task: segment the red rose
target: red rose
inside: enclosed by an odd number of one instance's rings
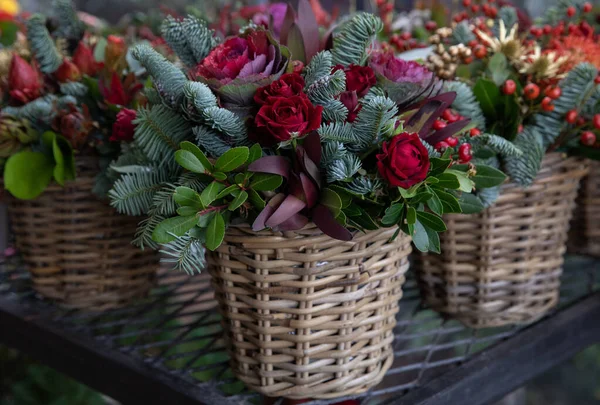
[[[102,68],[103,64],[96,61],[93,54],[92,49],[82,42],[79,43],[73,55],[72,60],[79,69],[81,73],[87,75],[91,77],[95,77]]]
[[[299,74],[293,73],[283,75],[279,80],[273,82],[269,85],[259,88],[254,96],[254,101],[260,105],[266,104],[271,97],[290,97],[298,95],[304,95],[303,91],[305,84],[304,79]]]
[[[404,132],[394,137],[382,145],[382,153],[376,156],[378,169],[381,176],[391,185],[407,189],[415,184],[425,180],[430,167],[429,155],[427,150],[416,133],[408,133]]]
[[[133,123],[136,117],[136,111],[131,109],[123,108],[117,115],[117,117],[112,129],[112,134],[109,140],[113,142],[129,142],[133,141],[135,127]]]
[[[334,68],[334,72],[338,70],[344,70],[346,77],[346,91],[356,91],[358,97],[362,97],[366,95],[372,86],[376,85],[377,80],[373,69],[367,66],[361,66],[352,64],[348,68],[341,65],[336,65]]]
[[[79,69],[76,64],[65,58],[63,62],[59,68],[58,68],[54,74],[57,80],[62,83],[70,82],[75,81],[79,81],[81,78],[81,73]]]
[[[301,137],[306,135],[320,126],[321,122],[321,117],[323,108],[320,106],[313,106],[310,101],[306,96],[292,96],[288,97],[269,98],[266,104],[261,107],[256,117],[255,122],[256,126],[261,132],[259,135],[259,142],[264,145],[272,145],[275,143],[291,140],[292,136]]]
[[[25,104],[41,96],[42,83],[39,75],[35,68],[33,67],[18,55],[15,54],[12,59],[10,64],[8,80],[9,89],[9,93],[12,98],[20,103]]]
[[[355,121],[359,113],[363,106],[359,103],[357,93],[354,91],[346,91],[341,94],[339,99],[344,105],[348,110],[348,115],[346,120],[351,123]]]

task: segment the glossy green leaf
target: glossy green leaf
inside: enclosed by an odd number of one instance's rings
[[[447,189],[457,189],[460,187],[460,183],[456,175],[449,173],[445,172],[437,176],[438,182],[436,186]]]
[[[503,172],[499,170],[489,166],[481,165],[477,165],[476,170],[476,175],[472,177],[472,179],[477,189],[489,188],[498,186],[502,184],[506,181],[507,177]]]
[[[233,193],[234,191],[239,190],[240,190],[238,186],[234,184],[234,185],[229,186],[224,189],[216,196],[215,200],[217,200],[225,197]]]
[[[212,175],[216,180],[223,181],[227,179],[227,175],[225,173],[221,172],[213,172]]]
[[[206,234],[206,248],[212,251],[216,250],[222,243],[224,238],[225,232],[225,224],[224,219],[221,213],[216,213],[210,222],[207,227]]]
[[[414,185],[408,189],[406,189],[399,187],[398,188],[400,194],[403,198],[408,199],[415,197],[418,192],[418,190],[423,183],[419,183]]]
[[[54,177],[58,184],[63,185],[66,180],[75,180],[76,171],[73,148],[68,140],[62,136],[47,131],[47,134],[52,134],[52,151],[55,163],[53,173]]]
[[[219,193],[225,189],[225,185],[221,183],[217,182],[212,182],[203,190],[200,196],[201,201],[204,207],[208,207],[212,202],[216,200]]]
[[[321,194],[320,203],[328,208],[336,218],[341,211],[342,207],[342,201],[339,195],[334,191],[328,188],[322,190]]]
[[[252,204],[257,210],[262,210],[264,209],[266,204],[264,200],[255,190],[251,189],[248,192],[249,196],[249,200]]]
[[[254,144],[249,150],[249,155],[247,163],[249,164],[254,162],[262,157],[262,149],[260,145],[258,144]]]
[[[438,215],[431,213],[422,211],[418,211],[416,215],[418,220],[422,224],[426,227],[434,230],[437,232],[443,232],[447,230],[447,228],[443,220]]]
[[[180,144],[180,149],[186,150],[194,154],[202,164],[206,170],[211,171],[213,167],[210,161],[198,146],[188,141],[185,141]]]
[[[457,198],[451,194],[441,190],[433,188],[435,194],[439,199],[442,205],[443,209],[443,213],[447,214],[450,213],[462,213],[462,209],[460,204]]]
[[[425,228],[419,221],[415,221],[411,234],[414,246],[421,252],[428,252],[430,248],[430,243],[429,236]]]
[[[459,182],[459,187],[458,189],[464,192],[468,193],[472,192],[473,189],[475,185],[473,181],[469,178],[467,174],[455,170],[449,169],[444,173],[448,173],[456,176],[456,177]]]
[[[417,212],[415,208],[413,207],[408,207],[406,219],[408,224],[412,225],[415,224],[417,217]]]
[[[188,187],[181,186],[176,188],[173,198],[176,203],[181,206],[188,206],[193,208],[196,210],[200,210],[204,208],[204,206],[201,201],[200,196],[196,191]]]
[[[189,206],[181,206],[176,211],[179,216],[189,216],[196,215],[198,212],[198,210],[193,207]]]
[[[229,211],[234,211],[240,207],[241,205],[245,203],[248,198],[248,194],[247,192],[242,190],[229,205],[228,207]]]
[[[197,216],[179,216],[177,217],[169,218],[161,222],[155,229],[152,236],[153,240],[158,243],[168,243],[174,241],[178,236],[182,236],[196,225],[197,221]]]
[[[283,177],[275,174],[263,173],[254,174],[250,183],[250,188],[251,188],[257,191],[271,191],[275,190],[280,187],[283,182]]]
[[[429,176],[436,176],[444,172],[449,166],[452,161],[450,159],[430,158],[430,169]]]
[[[175,153],[175,159],[179,165],[188,170],[192,172],[201,174],[205,173],[205,168],[202,164],[200,160],[190,151],[181,149]]]
[[[427,201],[427,205],[431,211],[438,215],[442,215],[444,212],[443,206],[441,201],[438,195],[432,190],[432,197]]]
[[[23,151],[13,155],[6,161],[4,169],[4,187],[16,198],[28,200],[38,197],[46,188],[52,179],[53,173],[54,163],[51,158],[40,152]]]
[[[501,93],[499,87],[493,81],[483,78],[478,79],[473,88],[473,92],[481,107],[482,111],[486,117],[488,119],[492,122],[498,120],[497,106],[500,101]]]
[[[384,226],[391,226],[399,223],[402,218],[404,211],[404,203],[395,203],[386,209],[385,214],[381,221]]]
[[[226,151],[223,155],[218,158],[215,164],[215,169],[226,173],[232,171],[236,169],[242,165],[248,160],[249,156],[249,149],[246,147],[236,147]]]
[[[480,199],[476,196],[472,194],[467,193],[463,193],[458,200],[462,209],[462,213],[467,214],[472,214],[481,212],[485,208],[483,204]]]
[[[427,202],[432,197],[432,193],[428,192],[419,192],[417,195],[410,200],[410,205],[414,205]]]
[[[429,245],[428,250],[431,252],[439,254],[441,251],[441,247],[439,233],[434,230],[430,228],[425,227],[426,232],[429,240]]]

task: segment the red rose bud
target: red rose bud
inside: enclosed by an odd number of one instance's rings
[[[356,91],[358,97],[362,97],[366,95],[372,86],[374,86],[377,82],[375,73],[371,67],[355,65],[351,64],[348,68],[341,65],[335,65],[334,72],[338,70],[344,70],[346,77],[346,90],[351,92]]]
[[[426,179],[430,166],[429,156],[417,133],[407,133],[405,132],[394,137],[382,144],[382,153],[376,156],[378,169],[381,177],[387,181],[390,185],[406,189]]]
[[[98,72],[103,68],[103,64],[96,61],[93,54],[92,49],[82,42],[79,43],[73,55],[72,60],[79,69],[81,73],[92,77],[96,76]]]
[[[114,68],[121,60],[125,55],[127,51],[127,47],[124,39],[118,36],[112,35],[107,36],[107,44],[105,50],[105,62],[109,67]]]
[[[33,67],[17,54],[15,54],[12,59],[9,70],[8,83],[10,97],[23,104],[27,103],[41,96],[42,83],[39,74]]]
[[[123,108],[117,115],[116,121],[113,125],[112,134],[109,140],[113,142],[129,142],[133,141],[135,127],[133,123],[136,117],[136,111],[131,109]]]
[[[279,79],[266,86],[259,88],[254,95],[254,100],[257,104],[262,105],[266,104],[270,98],[286,97],[290,97],[298,95],[304,95],[303,91],[305,84],[304,79],[299,74],[293,73],[283,75],[280,79]]]
[[[78,67],[74,63],[69,60],[65,58],[62,64],[54,74],[57,80],[62,83],[75,81],[79,81],[81,78],[81,73]]]
[[[320,126],[323,107],[319,106],[313,106],[307,96],[297,96],[288,97],[273,97],[269,98],[266,104],[262,106],[256,116],[255,121],[256,126],[259,131],[258,140],[261,145],[270,146],[277,143],[290,140],[293,136],[302,137],[315,130]]]

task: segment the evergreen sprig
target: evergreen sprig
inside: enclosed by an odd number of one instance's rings
[[[339,34],[334,37],[332,53],[333,58],[332,60],[334,64],[341,64],[345,66],[352,64],[363,65],[367,58],[367,51],[379,32],[383,29],[383,23],[380,18],[372,14],[362,13],[358,13],[342,25]]]
[[[35,14],[28,19],[26,24],[27,28],[27,39],[32,52],[39,65],[41,72],[49,74],[54,73],[62,64],[63,59],[48,31],[46,27],[46,20],[41,14]]]

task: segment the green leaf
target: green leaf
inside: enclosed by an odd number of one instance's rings
[[[192,172],[201,174],[205,173],[205,168],[202,164],[200,160],[191,152],[187,150],[182,149],[175,152],[175,160],[184,168]]]
[[[414,225],[414,229],[411,233],[412,239],[415,246],[419,251],[424,252],[428,252],[430,248],[430,240],[427,231],[423,225],[419,221],[415,221]]]
[[[0,43],[5,47],[10,47],[15,41],[17,37],[17,33],[19,32],[19,26],[15,23],[11,21],[2,21],[0,24]]]
[[[419,192],[415,197],[410,200],[411,205],[415,205],[421,203],[427,202],[431,198],[433,194],[429,192]]]
[[[224,219],[221,213],[216,213],[208,225],[206,233],[206,248],[212,251],[216,250],[222,243],[224,238],[225,232],[225,224]]]
[[[245,191],[241,191],[238,195],[229,205],[228,210],[230,211],[234,211],[240,207],[241,205],[245,203],[248,198],[248,193]]]
[[[436,185],[438,187],[449,189],[457,189],[460,187],[460,183],[456,175],[446,172],[436,176],[439,181]]]
[[[408,207],[406,219],[408,224],[411,225],[415,224],[417,217],[417,212],[415,208],[413,207]]]
[[[198,212],[198,210],[191,206],[181,206],[176,211],[178,215],[183,216],[192,216],[197,214]]]
[[[239,189],[238,185],[234,184],[234,185],[229,186],[221,191],[216,197],[215,200],[217,200],[225,197],[233,193],[234,191],[239,190]]]
[[[385,214],[381,221],[384,226],[391,226],[399,223],[402,218],[404,211],[404,203],[395,203],[386,209]]]
[[[53,176],[54,161],[51,158],[40,152],[22,151],[11,156],[6,162],[4,170],[4,186],[16,198],[28,200],[36,198],[45,190]]]
[[[196,226],[202,228],[206,228],[212,219],[215,213],[216,212],[213,211],[209,212],[199,216]]]
[[[246,147],[236,147],[226,151],[223,155],[219,157],[215,164],[215,169],[224,172],[230,172],[236,169],[242,165],[248,160],[249,156],[249,149]]]
[[[503,172],[499,170],[489,166],[481,165],[477,165],[476,170],[476,175],[472,177],[472,179],[477,189],[489,188],[498,186],[504,183],[507,177]]]
[[[349,207],[343,212],[349,217],[348,219],[353,223],[366,230],[376,230],[380,227],[375,223],[371,217],[364,209],[354,204]],[[351,213],[355,215],[350,215],[349,212],[353,212]]]
[[[429,246],[428,250],[435,253],[439,254],[441,252],[440,239],[438,232],[432,229],[425,227],[429,241]]]
[[[258,144],[254,144],[249,150],[249,155],[247,163],[250,164],[259,159],[262,157],[262,149],[260,145]]]
[[[221,183],[216,182],[212,182],[203,190],[200,196],[201,201],[204,207],[208,207],[212,202],[216,200],[219,193],[225,189],[225,185]]]
[[[509,78],[511,72],[508,67],[508,62],[506,57],[503,53],[499,52],[491,57],[488,63],[487,73],[492,79],[495,85],[499,87],[503,85],[505,81]]]
[[[430,158],[430,164],[431,164],[429,176],[436,176],[444,172],[449,166],[452,161],[450,159]]]
[[[221,172],[213,172],[212,175],[216,180],[223,181],[227,179],[227,175],[225,173]]]
[[[423,183],[419,183],[414,185],[408,189],[403,189],[405,188],[398,187],[399,192],[402,197],[406,199],[410,199],[416,196],[417,193],[419,188]]]
[[[180,186],[175,189],[175,193],[173,198],[176,203],[181,206],[188,206],[198,210],[205,208],[201,201],[200,195],[194,190],[188,187]]]
[[[328,188],[324,188],[321,193],[320,203],[327,207],[332,213],[336,218],[340,214],[342,207],[342,201],[339,195],[334,191]]]
[[[433,189],[434,193],[440,200],[443,207],[443,213],[462,213],[462,209],[460,204],[457,198],[453,195],[442,190],[437,189]]]
[[[427,201],[427,205],[431,211],[438,215],[442,215],[444,212],[444,208],[442,203],[438,195],[437,195],[434,190],[431,199]]]
[[[335,185],[330,185],[329,188],[336,192],[341,199],[342,201],[342,208],[344,209],[348,207],[352,202],[353,195],[347,190],[342,187]]]
[[[272,191],[280,187],[283,182],[283,177],[279,175],[266,173],[255,173],[249,187],[257,191]]]
[[[207,171],[212,171],[213,166],[209,160],[206,156],[198,146],[188,141],[185,141],[180,144],[180,148],[184,150],[188,151],[194,154],[198,159]]]
[[[255,190],[251,189],[248,191],[249,195],[249,200],[252,204],[257,210],[262,210],[264,209],[266,204],[262,197]]]
[[[474,187],[474,182],[470,179],[469,179],[468,175],[459,171],[450,169],[444,173],[448,173],[456,176],[456,177],[459,182],[459,187],[458,189],[464,192],[468,193],[472,192],[472,191]]]
[[[426,227],[434,230],[437,232],[443,232],[447,230],[447,228],[444,222],[440,217],[435,214],[430,213],[422,211],[418,211],[416,215],[419,222]]]
[[[168,243],[174,241],[179,236],[183,236],[188,231],[194,227],[198,220],[196,216],[179,216],[177,217],[169,218],[161,222],[155,229],[152,235],[153,240],[158,243]]]
[[[477,79],[477,81],[473,89],[474,94],[481,107],[482,111],[487,119],[491,122],[494,122],[498,120],[497,110],[497,106],[500,100],[501,94],[499,87],[492,81],[484,78]]]
[[[484,206],[480,199],[476,196],[472,194],[467,193],[463,193],[458,200],[462,209],[462,213],[467,214],[471,214],[478,213],[484,210]]]

